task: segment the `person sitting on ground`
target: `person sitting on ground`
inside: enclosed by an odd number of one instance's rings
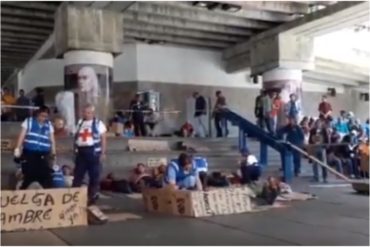
[[[194,129],[191,123],[187,121],[181,128],[180,131],[180,136],[183,137],[192,137],[194,133]]]
[[[69,188],[70,187],[72,187],[73,179],[74,178],[73,175],[73,171],[71,167],[67,165],[63,165],[62,167],[63,177],[64,175],[65,186]]]
[[[159,166],[154,168],[152,172],[153,182],[151,185],[151,187],[158,188],[162,188],[163,186],[164,177],[166,172],[167,167],[166,166],[165,164],[160,164]]]
[[[142,163],[138,163],[136,167],[133,171],[129,179],[129,183],[131,187],[132,191],[140,193],[144,188],[149,187],[152,180],[151,174],[147,172],[146,166]]]
[[[176,189],[203,190],[202,184],[196,169],[194,169],[193,161],[191,157],[185,153],[181,153],[178,158],[177,162],[172,160],[167,167],[166,173],[164,179],[164,183],[169,186]]]
[[[264,204],[273,205],[276,199],[280,193],[280,190],[279,181],[273,177],[269,176],[271,177],[268,177],[266,182],[264,183],[261,195],[260,196],[264,201],[263,205]]]
[[[361,172],[363,173],[363,177],[368,178],[369,178],[369,155],[370,151],[369,138],[365,139],[360,143],[358,150],[360,158],[360,164]]]
[[[64,175],[62,169],[56,164],[54,164],[52,168],[52,187],[55,188],[62,188],[66,187]]]
[[[123,137],[130,138],[136,137],[135,136],[134,131],[134,127],[131,121],[127,121],[126,123],[125,121],[123,132]]]
[[[249,184],[254,183],[259,180],[260,177],[262,172],[261,173],[261,168],[256,157],[252,154],[250,153],[248,149],[245,149],[241,151],[242,157],[240,163],[239,161],[240,171],[240,178],[241,184]]]

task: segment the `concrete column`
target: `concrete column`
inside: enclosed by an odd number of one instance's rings
[[[294,93],[298,96],[298,101],[302,104],[302,70],[296,69],[290,69],[276,68],[263,73],[262,77],[263,79],[263,89],[272,90],[272,89],[281,91],[280,95],[284,103],[288,102],[290,94]],[[284,125],[286,120],[284,116],[284,111],[281,111],[278,118],[278,126]]]
[[[112,108],[111,98],[113,71],[113,55],[118,55],[122,52],[123,36],[123,17],[121,13],[106,10],[83,7],[76,7],[65,2],[57,9],[54,26],[56,56],[64,58],[65,64],[64,72],[65,76],[65,89],[68,90],[67,97],[58,97],[61,99],[67,99],[66,103],[70,104],[70,111],[74,112],[77,120],[80,117],[83,106],[87,104],[92,104],[96,107],[97,115],[101,120],[106,121],[110,115]]]
[[[65,89],[74,93],[75,111],[76,119],[80,118],[84,106],[88,104],[93,104],[96,108],[97,117],[105,122],[108,119],[111,113],[110,109],[112,109],[111,99],[113,71],[113,57],[111,53],[92,51],[69,51],[64,54],[65,68],[64,66]]]

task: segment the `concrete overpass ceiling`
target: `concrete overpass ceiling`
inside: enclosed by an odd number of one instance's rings
[[[53,30],[54,13],[61,2],[21,2],[1,1],[1,80],[3,81],[11,75],[17,68],[22,68],[27,61],[36,52]]]
[[[80,6],[107,9],[124,13],[124,39],[126,43],[143,42],[151,44],[176,45],[221,50],[247,40],[253,35],[275,27],[281,24],[299,18],[302,14],[309,13],[311,7],[320,3],[306,2],[283,1],[275,2],[270,1],[248,2],[239,1],[225,2],[220,1],[214,2],[179,2],[160,2],[108,1],[104,2],[94,1],[85,1],[81,2],[68,2]],[[54,14],[61,2],[21,2],[1,1],[1,27],[2,71],[10,71],[14,68],[22,68],[47,40],[54,41],[48,37],[52,34],[54,23]],[[45,54],[53,54],[51,50],[46,50]],[[3,74],[2,81],[6,78],[7,73]],[[36,58],[43,58],[42,54]]]

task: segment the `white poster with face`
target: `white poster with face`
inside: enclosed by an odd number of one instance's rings
[[[104,121],[109,117],[111,105],[111,90],[113,70],[109,67],[100,65],[84,64],[80,64],[78,65],[69,65],[65,67],[65,89],[75,92],[75,110],[77,119],[81,117],[83,107],[87,105],[95,105],[97,117]]]

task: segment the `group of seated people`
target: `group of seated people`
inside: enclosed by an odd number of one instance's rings
[[[336,119],[325,119],[321,118],[317,119],[311,119],[305,118],[301,121],[300,126],[302,129],[305,136],[306,151],[320,160],[323,160],[323,151],[326,151],[326,157],[328,165],[335,167],[337,171],[346,175],[352,178],[368,178],[369,158],[369,120],[362,126],[359,120],[354,120],[353,113],[347,113],[341,110],[341,116]],[[318,167],[314,163],[314,180],[318,182],[319,176]],[[327,179],[327,173],[326,168],[322,167],[322,177],[325,183]]]
[[[112,130],[115,132],[116,136],[122,136],[128,138],[129,138],[135,137],[135,128],[134,123],[131,118],[130,120],[129,114],[125,114],[121,111],[117,111],[114,115],[109,124],[111,127],[115,124],[119,124],[123,126],[122,130],[117,128]],[[149,109],[144,118],[144,123],[148,136],[157,136],[155,129],[160,120],[160,117],[158,112],[156,112],[151,109]]]

